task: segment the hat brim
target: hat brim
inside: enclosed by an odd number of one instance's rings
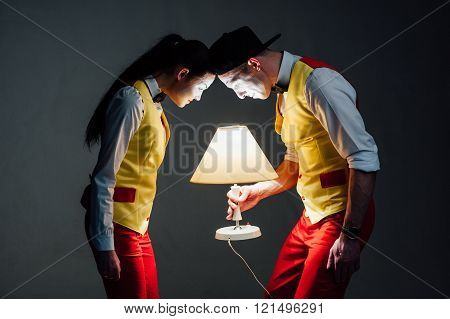
[[[242,56],[229,58],[229,57],[225,58],[220,54],[218,52],[225,49],[223,47],[225,46],[222,42],[220,47],[215,46],[218,42],[223,41],[223,37],[228,34],[224,34],[219,40],[214,43],[210,49],[210,53],[212,49],[216,54],[220,56],[219,58],[219,62],[214,64],[213,71],[216,75],[221,75],[228,72],[233,69],[245,62],[250,58],[258,55],[269,47],[273,43],[280,38],[281,34],[279,33],[268,40],[264,43],[260,42],[257,48],[248,52],[247,52],[246,56]]]
[[[281,37],[281,33],[279,33],[264,43],[262,45],[258,50],[253,52],[252,55],[253,56],[255,56],[259,54],[265,50],[273,43],[278,39]]]
[[[277,40],[281,37],[281,33],[280,33],[276,35],[264,43],[263,45],[265,49],[268,47]]]

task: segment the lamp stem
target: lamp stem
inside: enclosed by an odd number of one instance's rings
[[[234,211],[233,217],[232,220],[235,221],[236,221],[236,227],[239,228],[240,228],[239,223],[240,220],[242,220],[242,216],[240,210],[239,203],[238,206]],[[240,196],[240,186],[239,186],[236,184],[234,184],[234,185],[230,187],[232,195],[237,198]]]

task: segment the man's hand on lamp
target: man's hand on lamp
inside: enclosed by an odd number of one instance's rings
[[[252,208],[261,200],[261,193],[256,185],[249,185],[245,186],[241,186],[240,191],[240,196],[238,197],[233,196],[231,190],[227,194],[229,207],[228,207],[226,220],[232,220],[234,212],[238,205],[240,206],[240,211],[243,212]]]

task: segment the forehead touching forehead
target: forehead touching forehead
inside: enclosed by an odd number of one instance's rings
[[[208,87],[211,85],[215,78],[215,75],[211,73],[207,73],[207,74],[200,76],[198,76],[192,79],[191,80],[190,82],[195,85],[205,85]]]
[[[202,77],[202,83],[207,86],[205,87],[207,88],[213,83],[216,77],[216,75],[211,73],[208,73]]]

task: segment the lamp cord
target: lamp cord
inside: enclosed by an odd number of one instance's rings
[[[234,248],[231,243],[231,241],[232,240],[228,239],[228,244],[234,253],[242,260],[257,282],[264,290],[271,299],[272,297],[272,296],[269,292],[259,280],[249,265],[246,261]]]

